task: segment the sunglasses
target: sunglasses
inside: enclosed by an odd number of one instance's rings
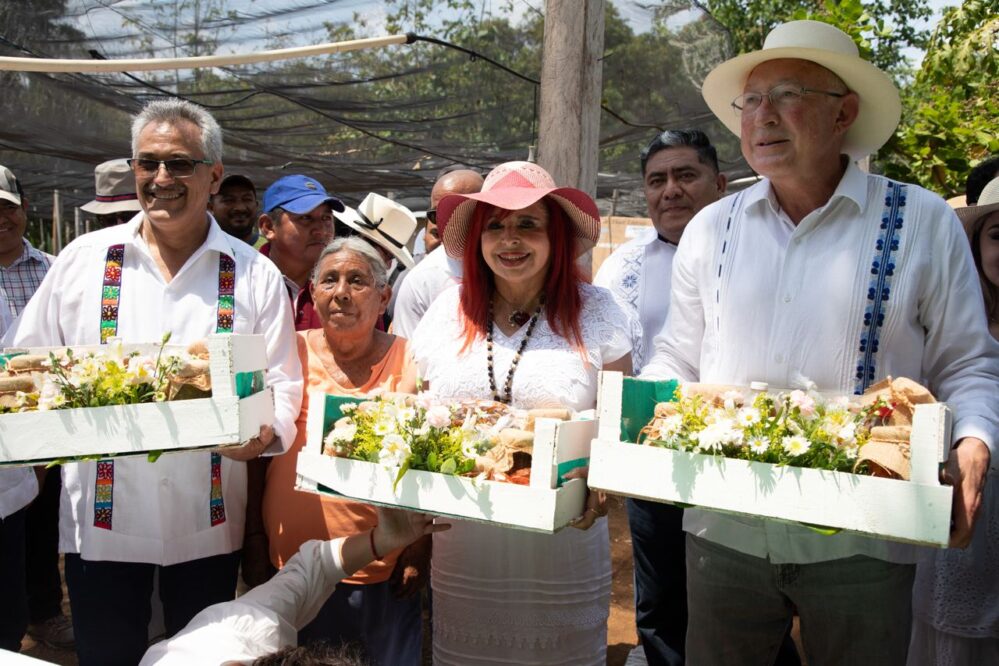
[[[132,158],[127,160],[129,165],[138,176],[153,176],[157,174],[161,166],[165,168],[170,176],[174,178],[186,178],[192,176],[199,164],[212,165],[214,161],[201,159],[179,158],[164,160],[159,160],[143,158]]]
[[[437,213],[436,209],[430,209],[425,212],[425,218],[431,223],[437,225]]]

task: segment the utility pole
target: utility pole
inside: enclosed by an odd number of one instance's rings
[[[62,248],[62,229],[61,206],[61,200],[60,193],[57,189],[53,191],[53,211],[52,218],[53,222],[52,237],[52,244],[53,250],[52,254],[58,254]]]
[[[576,187],[595,197],[597,181],[604,31],[604,0],[546,0],[543,55],[539,107],[538,163],[552,175],[557,185]],[[588,253],[580,258],[580,265],[588,274],[591,270],[592,256]]]

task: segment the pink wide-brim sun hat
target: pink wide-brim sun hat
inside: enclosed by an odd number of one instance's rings
[[[514,161],[501,164],[492,170],[485,179],[481,192],[472,194],[451,194],[442,198],[437,207],[438,226],[446,253],[453,258],[463,257],[472,216],[476,206],[480,203],[511,211],[526,208],[547,197],[559,205],[572,223],[572,234],[576,241],[577,257],[594,247],[600,235],[600,218],[596,204],[591,197],[579,189],[567,187],[556,187],[553,179],[548,172],[536,164],[523,161]]]

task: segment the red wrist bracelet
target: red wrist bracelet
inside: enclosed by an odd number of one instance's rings
[[[376,549],[374,537],[374,528],[369,533],[369,539],[371,551],[375,561],[382,561],[383,559],[378,553]]]

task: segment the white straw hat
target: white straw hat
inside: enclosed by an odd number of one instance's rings
[[[719,65],[708,74],[702,86],[702,94],[708,106],[721,122],[737,136],[741,135],[740,117],[731,106],[732,101],[744,92],[745,83],[753,69],[764,62],[777,59],[801,59],[816,63],[835,73],[859,98],[859,114],[844,138],[843,151],[855,160],[877,151],[892,136],[901,117],[901,105],[898,91],[890,77],[872,64],[860,58],[857,46],[847,34],[829,24],[807,19],[780,24],[768,34],[762,49],[735,57]]]
[[[967,230],[973,225],[982,217],[999,210],[999,176],[989,182],[983,189],[979,197],[977,205],[967,206],[955,209],[955,211]]]
[[[388,251],[407,267],[413,267],[415,261],[407,246],[409,241],[415,232],[418,224],[416,217],[409,209],[381,195],[370,192],[356,209],[346,207],[343,212],[334,213],[336,218],[369,240]]]

